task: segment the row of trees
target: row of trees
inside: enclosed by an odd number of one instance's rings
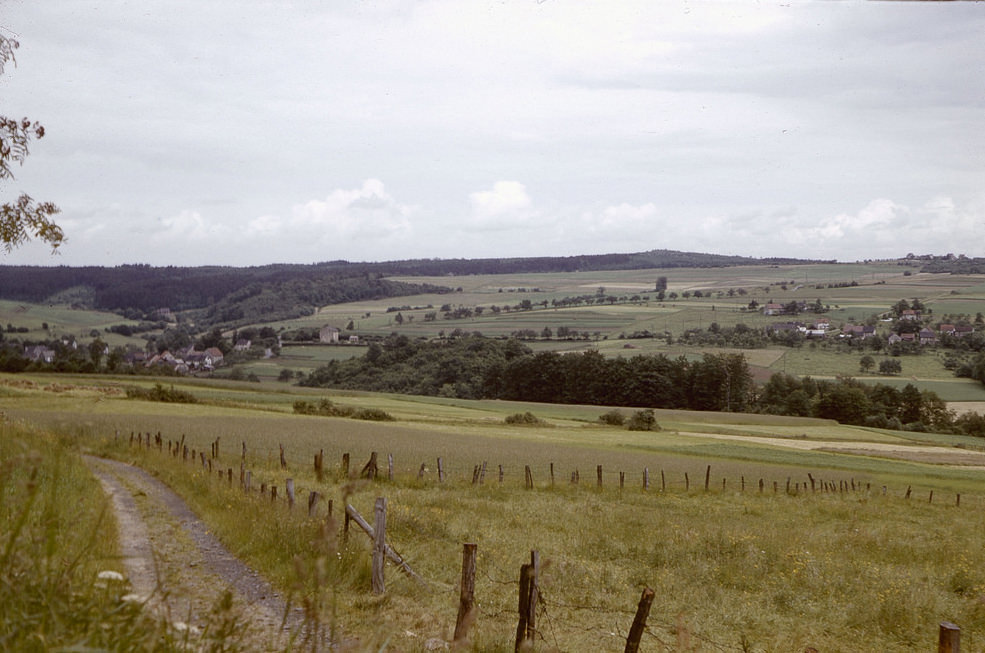
[[[570,404],[586,404],[717,411],[750,412],[829,418],[848,424],[923,431],[962,432],[985,437],[985,418],[972,414],[957,418],[934,392],[921,391],[910,383],[902,390],[883,384],[863,384],[849,377],[832,380],[801,379],[778,372],[759,390],[754,383],[742,354],[706,354],[699,359],[670,358],[662,354],[607,358],[594,351],[564,355],[553,352],[534,352],[516,340],[498,340],[469,336],[442,342],[411,340],[403,336],[391,336],[382,343],[373,343],[364,357],[341,361],[333,361],[304,378],[302,385],[479,399],[484,398]],[[980,369],[985,376],[985,356]]]

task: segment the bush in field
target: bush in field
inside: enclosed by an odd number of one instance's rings
[[[628,429],[634,431],[659,431],[660,428],[656,421],[653,410],[647,409],[645,410],[635,411],[628,421]]]
[[[605,413],[599,417],[599,422],[607,425],[616,426],[621,426],[625,424],[626,419],[624,414],[618,410],[614,409]]]
[[[380,409],[367,408],[358,410],[351,407],[336,405],[328,399],[322,399],[317,405],[313,403],[302,400],[295,401],[293,405],[293,412],[297,414],[336,417],[344,417],[372,421],[396,421],[389,413]]]
[[[395,418],[387,412],[380,409],[368,408],[356,410],[351,416],[355,419],[374,421],[395,421]]]
[[[540,425],[544,424],[543,420],[537,417],[531,412],[528,411],[523,413],[517,413],[507,416],[504,420],[506,424],[515,425]]]
[[[192,394],[185,391],[177,390],[172,386],[166,389],[158,382],[152,389],[146,389],[134,386],[126,388],[126,398],[169,403],[197,403],[198,399]]]

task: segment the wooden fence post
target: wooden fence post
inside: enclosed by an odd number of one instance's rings
[[[444,476],[443,461],[441,457],[437,457],[437,466],[439,483],[444,483]]]
[[[474,595],[476,564],[476,543],[464,543],[463,548],[462,575],[460,595],[460,604],[453,638],[453,642],[461,642],[466,639],[468,630],[474,620]]]
[[[519,618],[516,635],[515,651],[520,651],[525,641],[534,639],[536,631],[536,605],[538,598],[537,576],[539,568],[539,555],[537,551],[531,551],[531,563],[521,565],[520,585],[518,605]]]
[[[632,626],[627,637],[627,643],[625,649],[625,653],[637,653],[642,636],[655,594],[651,588],[647,587],[643,590]]]
[[[343,453],[342,460],[341,471],[341,475],[343,479],[348,479],[350,470],[350,454],[346,452],[347,453]]]
[[[620,489],[621,491],[624,487],[625,477],[625,472],[620,470],[619,474],[620,482]]]
[[[550,471],[550,484],[553,489],[555,483],[554,470],[554,463],[551,461],[549,467]]]
[[[597,486],[600,490],[603,486],[603,482],[602,465],[597,465]]]
[[[529,590],[530,576],[530,564],[521,564],[519,583],[518,612],[519,617],[518,622],[515,641],[515,653],[519,652],[523,643],[526,639],[527,625],[526,620],[528,613]]]
[[[293,508],[295,501],[295,493],[294,480],[290,478],[285,481],[286,488],[286,492],[288,503],[288,508]]]
[[[246,492],[250,492],[251,488],[252,476],[252,472],[248,470],[245,472],[244,489]]]
[[[420,480],[424,479],[424,474],[426,470],[426,463],[422,463],[419,469],[418,478]]]
[[[939,634],[938,653],[960,653],[960,628],[956,625],[950,622],[941,622],[939,628]]]
[[[308,502],[308,517],[314,517],[316,513],[317,509],[317,505],[321,497],[320,493],[316,491],[312,491],[309,495]]]
[[[479,478],[479,484],[482,485],[484,484],[484,478],[486,471],[487,466],[487,462],[483,460],[481,467]]]
[[[662,492],[666,492],[666,483],[664,471],[665,470],[661,469],[661,490]]]
[[[498,480],[500,484],[502,484],[504,480],[504,472],[502,464],[499,464],[498,469]]]
[[[687,492],[689,489],[689,477],[687,472],[686,471],[684,475],[685,477],[685,488]]]
[[[388,480],[393,482],[394,472],[394,468],[393,457],[392,453],[388,453]]]
[[[706,493],[709,489],[710,477],[710,473],[711,465],[708,465],[706,469],[705,482],[705,489]]]
[[[314,457],[314,468],[316,475],[317,481],[320,483],[323,479],[323,450],[320,450]]]
[[[282,470],[287,468],[287,464],[284,451],[284,448],[282,444],[279,445],[280,451],[280,465]]]
[[[648,492],[649,488],[649,475],[648,468],[645,466],[643,474],[643,490]]]
[[[375,511],[374,540],[372,563],[372,589],[374,594],[379,595],[385,593],[384,570],[386,551],[385,531],[386,527],[386,500],[383,496],[376,499],[374,510]]]
[[[533,484],[532,473],[529,465],[525,465],[525,489],[533,489]]]
[[[246,450],[246,445],[245,441],[242,441],[242,451],[241,460],[245,462]]]

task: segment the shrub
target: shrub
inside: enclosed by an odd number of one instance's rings
[[[517,413],[507,416],[504,420],[506,424],[515,425],[539,425],[545,422],[530,412],[528,411],[524,413]]]
[[[659,431],[660,428],[656,421],[653,410],[649,409],[635,411],[628,421],[628,429],[634,431]]]
[[[625,424],[626,419],[622,412],[614,409],[605,413],[598,418],[601,423],[613,426],[621,426]]]
[[[344,417],[372,421],[395,421],[394,417],[385,411],[373,408],[357,409],[346,406],[338,406],[325,397],[316,405],[308,401],[298,400],[293,403],[293,412],[297,414],[336,417]]]
[[[169,403],[197,403],[198,399],[192,394],[188,392],[174,389],[173,385],[169,388],[164,388],[159,382],[151,389],[144,389],[139,387],[133,386],[126,388],[126,398]]]
[[[356,410],[351,416],[356,419],[372,421],[395,421],[395,418],[387,412],[380,409],[370,408]]]

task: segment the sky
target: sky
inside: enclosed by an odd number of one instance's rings
[[[776,256],[851,261],[928,253],[985,254],[985,2],[706,1],[428,0],[417,2],[228,1],[0,0],[0,32],[22,44],[0,79],[0,114],[41,121],[47,130],[13,180],[0,185],[0,202],[22,193],[57,204],[67,240],[55,255],[43,244],[28,244],[0,257],[3,265],[251,265],[434,258],[561,256],[669,249],[762,257]]]

